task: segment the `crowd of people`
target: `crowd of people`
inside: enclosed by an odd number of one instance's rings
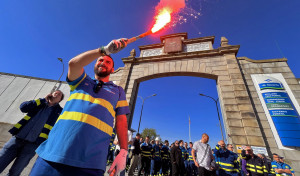
[[[160,137],[156,137],[155,140],[150,140],[149,136],[145,136],[145,140],[138,132],[133,140],[129,143],[129,150],[126,165],[126,169],[120,175],[125,175],[125,171],[130,176],[137,175],[166,176],[172,175],[175,176],[230,176],[278,176],[282,175],[289,176],[294,176],[294,171],[278,154],[274,153],[272,162],[263,154],[254,154],[253,149],[249,146],[247,146],[243,149],[241,154],[234,153],[234,148],[232,144],[227,144],[221,139],[215,147],[212,150],[208,143],[209,139],[208,135],[204,133],[200,141],[186,143],[182,140],[177,140],[170,145],[168,140],[160,141]],[[118,152],[117,142],[112,142],[109,148],[109,154],[107,158],[107,165],[113,162],[114,151]]]

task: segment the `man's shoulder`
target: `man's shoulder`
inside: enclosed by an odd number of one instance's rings
[[[199,140],[200,141],[196,141],[194,144],[194,146],[197,145],[201,145],[201,141]]]

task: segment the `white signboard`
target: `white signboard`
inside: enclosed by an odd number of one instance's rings
[[[265,154],[263,155],[268,156],[268,153],[265,147],[261,147],[251,146],[252,150],[253,148],[253,153],[256,154]]]

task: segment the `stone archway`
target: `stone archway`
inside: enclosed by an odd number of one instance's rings
[[[162,44],[149,45],[140,47],[141,53],[140,57],[135,57],[134,50],[130,57],[122,59],[126,66],[121,69],[116,71],[116,75],[111,77],[120,85],[125,88],[127,98],[132,112],[134,111],[137,91],[140,82],[145,80],[154,79],[159,77],[184,75],[189,76],[194,76],[215,79],[217,84],[225,127],[227,132],[230,136],[229,141],[235,144],[243,144],[261,146],[265,146],[265,144],[250,101],[236,57],[239,47],[238,45],[233,46],[228,44],[224,37],[221,46],[217,49],[213,49],[214,37],[206,37],[194,39],[187,39],[187,33],[180,33],[161,37]],[[129,126],[131,125],[132,119],[132,114],[129,118]]]
[[[187,38],[187,33],[177,33],[160,37],[162,43],[143,46],[139,46],[140,52],[140,56],[136,57],[135,50],[132,50],[129,57],[122,59],[125,65],[114,72],[111,76],[111,80],[114,81],[125,89],[127,100],[129,103],[132,114],[128,117],[129,127],[131,126],[135,103],[140,82],[161,77],[174,76],[191,76],[208,78],[216,80],[222,115],[228,142],[237,147],[239,145],[248,145],[267,150],[267,154],[276,153],[286,158],[297,173],[300,172],[300,140],[296,137],[292,139],[296,143],[299,141],[294,147],[285,148],[280,140],[278,130],[274,129],[274,125],[262,96],[255,77],[266,76],[280,77],[283,83],[289,91],[289,94],[295,106],[294,110],[300,112],[300,87],[299,82],[295,77],[288,65],[286,58],[262,60],[253,60],[246,57],[236,57],[237,53],[239,49],[239,45],[229,45],[226,38],[222,36],[220,47],[213,49],[214,36],[190,39]]]

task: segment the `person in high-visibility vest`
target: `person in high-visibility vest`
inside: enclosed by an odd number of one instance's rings
[[[107,161],[107,165],[112,164],[112,163],[114,159],[114,152],[116,148],[115,141],[114,142],[116,134],[115,131],[115,129],[113,129],[113,132],[111,137],[110,142],[108,149]]]
[[[185,165],[186,167],[187,155],[187,151],[185,147],[184,146],[184,141],[182,140],[180,140],[179,143],[180,146],[178,147],[181,149],[182,155],[182,161],[183,165],[180,166],[181,168],[182,173],[186,173],[186,169]]]
[[[152,146],[149,142],[149,137],[148,135],[145,139],[145,141],[142,145],[141,143],[141,168],[139,170],[138,175],[140,176],[143,169],[144,169],[145,174],[143,175],[147,176],[150,175],[150,169],[151,159],[153,155],[153,150]]]
[[[159,146],[160,144],[160,139],[161,138],[157,137],[156,136],[155,143],[153,146],[154,154],[154,156],[153,161],[154,159],[153,174],[154,176],[158,176],[159,174],[159,173],[161,166],[161,147]]]
[[[196,168],[194,161],[193,162],[192,152],[193,144],[191,141],[189,144],[189,148],[187,149],[188,157],[187,162],[188,160],[187,173],[188,176],[197,175],[197,166]]]
[[[245,150],[243,151],[242,152],[241,157],[245,159],[246,163],[246,170],[249,175],[250,176],[266,176],[268,175],[268,171],[267,171],[265,166],[263,160],[253,153],[253,149],[249,146],[246,146]]]
[[[283,158],[278,155],[274,153],[273,152],[273,157],[274,161],[271,163],[272,167],[274,170],[276,174],[276,176],[284,176],[282,175],[289,176],[294,176],[294,172],[293,170],[288,164],[284,163]]]
[[[170,157],[169,144],[168,140],[165,140],[164,145],[163,145],[161,150],[162,164],[162,174],[163,176],[167,176],[168,174],[170,159]]]
[[[217,171],[217,175],[222,176],[229,176],[227,175],[234,176],[238,176],[239,172],[238,155],[227,149],[226,150],[225,144],[223,140],[220,140],[216,146],[214,150],[214,154],[216,158],[215,158],[219,167]]]

